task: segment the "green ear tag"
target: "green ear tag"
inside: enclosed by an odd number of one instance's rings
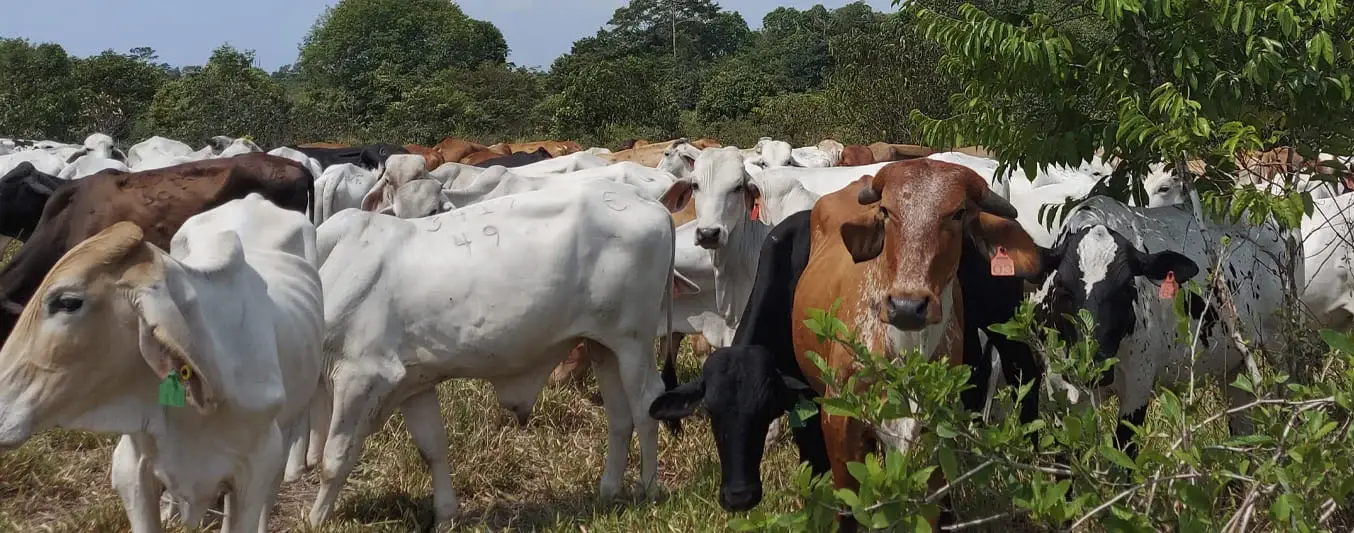
[[[168,375],[159,385],[159,404],[164,406],[173,407],[184,407],[186,398],[185,390],[183,385],[179,378],[179,373],[175,372]]]

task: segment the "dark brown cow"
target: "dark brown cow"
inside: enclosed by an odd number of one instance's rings
[[[432,148],[440,153],[444,162],[463,162],[462,160],[474,152],[485,150],[489,147],[475,142],[450,137],[446,137]]]
[[[861,145],[848,145],[844,147],[838,166],[861,166],[873,164],[875,161],[873,153],[869,147]]]
[[[849,187],[822,197],[811,211],[812,244],[808,263],[796,287],[793,309],[794,322],[793,341],[799,364],[813,389],[827,398],[838,396],[840,387],[854,370],[854,358],[848,350],[830,341],[822,342],[800,322],[810,309],[827,309],[840,297],[838,316],[873,351],[892,353],[919,347],[932,359],[945,358],[951,365],[963,363],[964,316],[961,287],[956,276],[966,233],[988,258],[999,245],[1006,248],[1018,274],[1039,273],[1039,249],[1014,219],[1017,213],[1006,200],[990,192],[985,181],[969,168],[924,158],[886,165],[876,176],[863,178],[868,187]],[[860,421],[821,413],[821,421],[836,488],[856,488],[857,482],[847,471],[847,463],[862,461],[876,439],[875,432]],[[802,354],[810,350],[822,355],[838,375],[839,383],[824,383],[817,367]],[[854,530],[855,523],[843,517],[842,530]],[[943,483],[938,469],[931,482],[936,489]]]
[[[133,222],[144,230],[146,241],[167,250],[173,235],[189,217],[251,193],[258,193],[283,208],[305,213],[314,196],[313,177],[301,164],[292,160],[263,153],[250,153],[228,158],[212,159],[134,173],[106,170],[59,188],[47,202],[34,232],[11,262],[0,271],[0,335],[7,339],[22,309],[55,262],[74,246],[119,221]]]

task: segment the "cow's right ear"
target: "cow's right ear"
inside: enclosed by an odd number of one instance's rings
[[[673,213],[682,211],[690,200],[694,187],[694,181],[689,177],[676,180],[670,188],[661,197],[660,202]]]
[[[885,234],[884,227],[884,215],[880,208],[876,207],[866,210],[842,223],[840,233],[843,243],[851,255],[854,262],[859,263],[871,260],[877,257],[883,250]]]
[[[703,378],[699,378],[694,381],[679,386],[664,393],[654,400],[649,409],[649,417],[659,420],[679,420],[690,416],[701,403],[704,397],[704,385]]]

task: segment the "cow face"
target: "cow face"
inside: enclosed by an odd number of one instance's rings
[[[734,148],[722,148],[703,151],[696,160],[694,176],[677,180],[662,197],[661,202],[672,212],[680,212],[694,196],[696,212],[695,244],[705,249],[718,249],[727,244],[731,232],[743,224],[750,223],[752,208],[760,194],[743,166],[741,154]]]
[[[701,151],[690,144],[686,138],[675,140],[664,152],[664,156],[656,168],[669,173],[678,178],[688,178],[694,175],[695,162]]]
[[[855,262],[878,261],[870,279],[883,289],[879,301],[870,304],[879,310],[881,320],[902,331],[916,331],[941,322],[944,313],[939,297],[954,280],[962,249],[962,237],[967,232],[982,252],[992,258],[1001,247],[1012,260],[1017,274],[1032,275],[1039,272],[1039,249],[1015,220],[1016,210],[1004,199],[990,191],[985,181],[970,169],[950,163],[926,159],[915,159],[886,165],[859,190],[858,202],[868,207],[843,223],[840,230],[842,241]]]
[[[1155,163],[1149,166],[1149,171],[1144,181],[1144,187],[1148,197],[1147,207],[1157,207],[1181,204],[1185,201],[1182,181],[1178,175],[1166,167],[1165,163]]]
[[[1077,342],[1080,338],[1077,330],[1064,315],[1076,315],[1081,308],[1089,311],[1095,322],[1094,339],[1098,345],[1097,360],[1102,361],[1117,355],[1125,339],[1134,334],[1142,312],[1141,297],[1158,298],[1154,295],[1141,295],[1138,280],[1143,279],[1159,284],[1171,271],[1180,284],[1199,273],[1199,267],[1188,258],[1174,251],[1148,253],[1138,250],[1122,235],[1102,225],[1094,225],[1066,233],[1053,249],[1043,251],[1044,282],[1033,298],[1036,303],[1037,318],[1055,327],[1068,342]],[[1105,373],[1099,385],[1109,385],[1113,379],[1113,373]]]
[[[711,420],[711,427],[721,464],[720,506],[729,512],[745,511],[757,505],[762,497],[760,469],[766,435],[771,422],[791,408],[801,396],[812,396],[812,390],[803,382],[780,373],[776,368],[773,353],[760,346],[736,346],[715,350],[706,360],[701,378],[668,391],[654,401],[649,408],[650,416],[659,420],[679,420],[691,415],[702,403]]]
[[[143,233],[136,225],[122,221],[79,244],[59,260],[41,284],[0,353],[0,450],[21,445],[34,433],[56,425],[126,433],[138,431],[146,423],[140,409],[154,405],[158,383],[170,374],[182,376],[188,404],[204,412],[212,407],[214,395],[201,366],[184,347],[192,346],[186,318],[170,293],[164,253],[143,242]]]

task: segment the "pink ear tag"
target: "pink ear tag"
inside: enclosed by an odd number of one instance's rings
[[[750,219],[755,221],[760,220],[760,201],[756,201],[753,205],[750,214]]]
[[[1174,298],[1179,288],[1179,285],[1175,278],[1174,272],[1169,270],[1159,289],[1159,298],[1165,300],[1169,300]]]
[[[1005,247],[998,247],[995,255],[991,260],[991,275],[995,277],[1010,277],[1015,275],[1014,264],[1012,258],[1007,253]]]

